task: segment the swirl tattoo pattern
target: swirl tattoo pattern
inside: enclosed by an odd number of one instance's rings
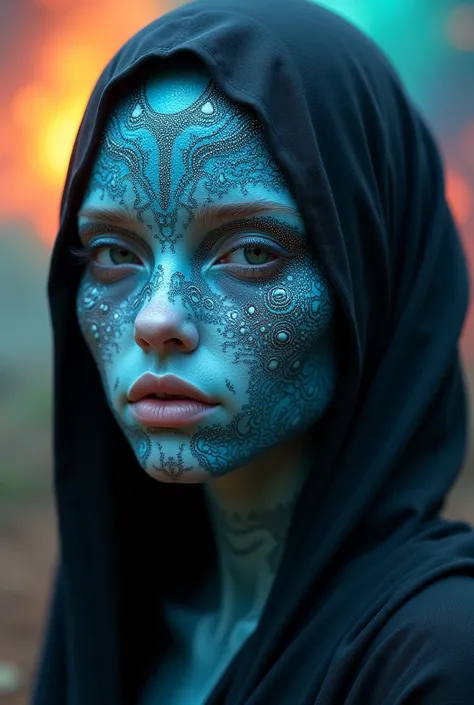
[[[266,511],[259,511],[253,510],[243,515],[236,512],[231,513],[213,505],[212,511],[217,514],[220,520],[218,524],[220,528],[219,540],[223,542],[232,555],[239,557],[250,555],[265,545],[269,536],[273,544],[272,548],[265,554],[265,561],[271,574],[276,574],[282,558],[286,537],[296,503],[295,499],[279,504]]]

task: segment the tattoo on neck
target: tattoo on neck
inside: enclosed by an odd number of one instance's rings
[[[233,555],[240,557],[247,556],[256,551],[266,544],[266,540],[269,535],[274,544],[268,552],[265,558],[268,567],[271,573],[276,573],[282,557],[286,538],[296,501],[294,499],[284,503],[280,503],[271,509],[262,511],[252,510],[245,514],[234,512],[230,513],[217,507],[213,508],[219,520],[220,537]]]

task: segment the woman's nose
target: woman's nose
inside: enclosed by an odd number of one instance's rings
[[[199,336],[197,328],[193,321],[188,319],[187,313],[178,307],[159,300],[152,301],[140,311],[135,320],[135,341],[141,348],[147,352],[151,349],[155,349],[160,355],[165,355],[176,351],[188,353],[196,349],[199,342]]]

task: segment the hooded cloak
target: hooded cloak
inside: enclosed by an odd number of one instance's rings
[[[340,379],[332,406],[315,428],[311,468],[295,509],[281,564],[257,627],[224,672],[207,701],[207,705],[339,705],[432,705],[474,702],[474,536],[471,526],[439,517],[446,495],[458,476],[465,453],[467,413],[457,345],[468,302],[467,274],[459,238],[445,199],[442,163],[429,129],[408,98],[393,68],[372,42],[342,18],[305,0],[197,0],[155,20],[125,44],[102,72],[87,106],[72,153],[61,206],[60,226],[52,255],[48,288],[54,339],[54,477],[60,549],[49,616],[33,699],[34,705],[131,705],[138,702],[148,676],[157,669],[170,640],[159,604],[166,597],[184,597],[217,560],[201,486],[156,483],[143,471],[109,409],[98,372],[77,324],[74,305],[81,269],[73,266],[69,248],[78,244],[76,216],[106,117],[120,96],[132,88],[144,70],[185,54],[205,63],[214,80],[231,100],[256,111],[269,147],[292,188],[312,246],[333,289],[339,315]]]

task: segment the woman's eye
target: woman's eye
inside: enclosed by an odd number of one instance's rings
[[[125,247],[113,246],[104,246],[98,248],[94,260],[97,264],[104,267],[108,267],[116,265],[129,264],[141,264],[140,259],[132,252]]]
[[[278,245],[266,247],[264,243],[250,241],[235,247],[225,255],[217,260],[216,264],[220,265],[227,273],[241,279],[263,279],[272,277],[281,269],[289,255],[281,251],[277,246]]]
[[[261,244],[257,243],[245,245],[236,248],[218,260],[218,264],[227,264],[231,270],[249,276],[261,275],[265,272],[269,273],[268,271],[272,264],[279,261],[279,257]]]
[[[258,246],[252,247],[247,247],[243,250],[246,261],[250,264],[264,264],[271,260],[273,255],[265,249]]]

